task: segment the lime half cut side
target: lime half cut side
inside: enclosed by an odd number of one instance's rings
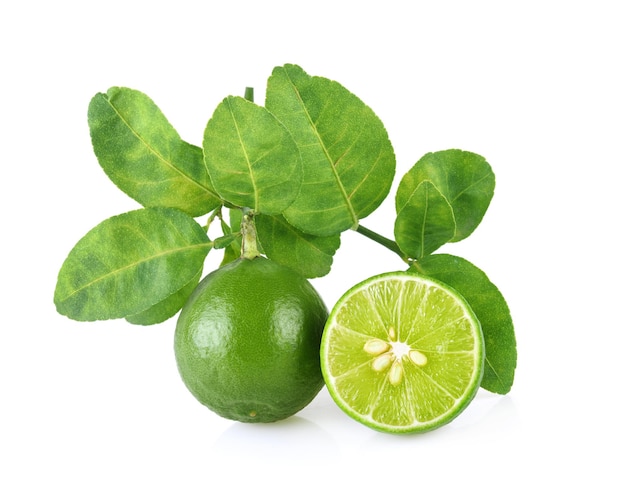
[[[393,433],[412,433],[429,431],[444,425],[460,414],[472,400],[480,386],[484,361],[484,343],[479,321],[460,294],[442,283],[420,275],[401,272],[393,272],[372,277],[356,285],[341,297],[330,314],[322,337],[321,348],[321,360],[322,372],[329,391],[335,402],[350,416],[373,429]]]

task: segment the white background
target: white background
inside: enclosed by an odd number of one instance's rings
[[[623,485],[625,347],[623,227],[624,223],[623,173],[626,126],[625,15],[619,1],[429,2],[381,1],[135,2],[131,1],[80,2],[6,2],[0,7],[2,239],[0,274],[3,285],[0,325],[0,484],[4,486],[184,486],[270,482],[274,485],[317,485],[340,478],[338,485],[456,485],[461,482],[488,485]],[[221,98],[253,85],[262,104],[265,82],[275,65],[297,63],[310,73],[337,80],[372,107],[386,125],[396,152],[398,166],[394,189],[383,205],[363,224],[392,237],[394,192],[400,178],[425,152],[453,148],[475,151],[489,160],[497,177],[496,194],[482,224],[468,240],[441,249],[467,258],[487,272],[508,300],[516,328],[519,360],[513,392],[504,397],[483,392],[452,424],[426,435],[400,437],[374,432],[345,417],[323,390],[312,404],[290,420],[271,425],[241,425],[221,419],[198,404],[178,378],[172,347],[175,320],[147,328],[123,322],[77,323],[56,314],[52,300],[57,271],[74,243],[102,219],[139,207],[108,180],[93,155],[86,120],[87,105],[94,94],[116,84],[138,89],[152,97],[185,140],[200,145],[204,126]],[[404,267],[394,254],[355,233],[345,233],[330,276],[313,281],[329,306],[351,285],[374,274]],[[217,253],[209,258],[208,269],[220,259]]]

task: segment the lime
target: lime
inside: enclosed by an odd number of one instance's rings
[[[407,433],[428,431],[446,424],[458,415],[470,402],[478,390],[483,372],[484,346],[480,324],[471,309],[460,295],[450,287],[424,276],[402,272],[392,272],[372,277],[356,285],[341,297],[331,312],[322,337],[321,350],[321,366],[328,390],[339,407],[356,420],[374,429],[392,433]]]
[[[293,415],[309,403],[317,394],[324,384],[320,368],[319,348],[321,336],[328,312],[321,298],[311,284],[296,272],[263,257],[251,259],[243,258],[234,261],[209,274],[203,279],[181,311],[175,333],[175,352],[178,368],[184,383],[198,401],[223,417],[244,422],[273,422]]]

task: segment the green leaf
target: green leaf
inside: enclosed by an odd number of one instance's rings
[[[395,155],[384,126],[375,113],[358,98],[338,83],[322,77],[311,77],[295,64],[275,68],[268,82],[266,93],[266,107],[282,121],[293,136],[302,154],[304,177],[302,189],[293,204],[283,213],[290,223],[306,233],[323,236],[333,235],[358,226],[358,222],[377,208],[389,192],[395,172]]]
[[[258,238],[266,255],[271,259],[295,270],[307,278],[321,277],[330,271],[333,260],[333,256],[340,245],[340,235],[322,236],[317,236],[306,234],[289,224],[283,216],[276,216],[256,215],[255,220]]]
[[[150,208],[136,210],[107,219],[88,232],[72,249],[60,269],[54,296],[57,312],[79,321],[89,321],[121,318],[139,313],[162,301],[188,284],[197,275],[212,245],[205,232],[195,220],[182,211],[170,208]]]
[[[230,96],[224,99],[215,110],[205,129],[203,144],[205,165],[216,190],[224,200],[235,206],[252,208],[256,213],[278,214],[285,210],[294,200],[300,189],[302,181],[302,163],[298,148],[286,128],[266,109],[239,97]]]
[[[508,306],[504,298],[498,289],[488,278],[484,272],[466,260],[452,255],[444,254],[436,254],[427,257],[419,261],[413,271],[418,270],[422,273],[444,282],[458,291],[466,300],[480,321],[485,341],[486,354],[485,369],[481,385],[485,389],[495,393],[504,394],[509,392],[513,384],[517,360],[516,341],[513,324]]]
[[[405,200],[403,205],[398,207],[394,230],[396,241],[401,250],[409,256],[415,258],[421,258],[431,253],[454,237],[456,227],[453,210],[448,201],[430,181],[426,180],[420,182],[410,194],[409,198]]]
[[[110,179],[123,191],[145,207],[170,207],[179,209],[193,216],[204,215],[219,205],[220,201],[211,184],[203,162],[202,150],[182,140],[153,101],[143,93],[126,88],[112,87],[105,93],[100,93],[93,97],[89,105],[88,120],[94,151],[101,166]]]
[[[425,181],[430,181],[449,203],[453,211],[455,223],[455,232],[450,242],[462,240],[471,234],[481,221],[489,205],[493,195],[495,186],[495,177],[490,166],[482,156],[469,152],[454,149],[425,154],[404,176],[399,185],[396,196],[396,206],[398,213],[412,198],[413,193]]]
[[[151,325],[161,323],[175,315],[183,306],[191,294],[198,284],[203,271],[201,268],[191,281],[178,291],[164,299],[164,300],[137,314],[126,316],[126,320],[130,323],[140,325]]]
[[[234,241],[238,238],[238,234],[231,234],[216,238],[213,241],[213,248],[218,249],[223,249],[228,247],[232,245]]]

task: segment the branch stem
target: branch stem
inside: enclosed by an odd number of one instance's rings
[[[362,235],[376,242],[390,250],[400,256],[404,262],[409,263],[409,258],[402,251],[394,240],[389,239],[381,235],[376,232],[365,227],[359,224],[356,231]]]

